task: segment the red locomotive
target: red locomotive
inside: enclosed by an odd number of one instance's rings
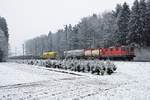
[[[119,47],[115,47],[105,48],[89,49],[75,50],[65,51],[64,53],[66,57],[70,57],[74,58],[72,57],[81,58],[85,58],[87,59],[92,58],[105,59],[120,60],[133,60],[133,59],[135,56],[134,52],[134,48],[133,47],[125,46],[121,46]]]

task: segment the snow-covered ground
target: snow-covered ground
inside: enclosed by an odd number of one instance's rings
[[[117,67],[117,71],[111,75],[97,76],[99,75],[93,75],[89,73],[80,73],[76,72],[66,71],[68,73],[61,73],[65,71],[63,70],[62,69],[59,73],[59,69],[45,68],[45,67],[29,65],[13,63],[0,63],[0,100],[68,100],[72,99],[75,100],[129,100],[150,100],[150,62],[114,62]]]

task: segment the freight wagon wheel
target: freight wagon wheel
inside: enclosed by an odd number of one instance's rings
[[[128,61],[132,61],[133,59],[133,57],[129,57],[128,60]]]
[[[127,57],[123,57],[123,59],[122,57],[123,61],[128,61],[130,59]]]
[[[131,58],[129,58],[128,61],[131,61]]]

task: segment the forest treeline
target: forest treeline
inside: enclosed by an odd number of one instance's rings
[[[8,37],[9,37],[7,23],[5,19],[5,18],[0,16],[0,63],[2,61],[6,61],[8,56]]]
[[[46,51],[55,51],[59,52],[59,55],[63,56],[63,51],[68,50],[81,49],[88,48],[92,48],[107,47],[123,45],[135,45],[139,47],[149,47],[150,45],[150,0],[144,1],[146,0],[135,0],[131,8],[125,1],[123,4],[117,4],[115,10],[114,10],[97,15],[98,14],[94,14],[91,16],[85,17],[81,19],[81,21],[77,24],[73,26],[71,24],[67,25],[62,29],[60,29],[55,33],[49,32],[48,35],[42,35],[33,39],[28,40],[25,42],[26,54],[39,55]]]

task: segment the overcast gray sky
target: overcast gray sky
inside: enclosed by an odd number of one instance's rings
[[[10,37],[10,41],[9,41],[11,48],[13,52],[16,46],[17,47],[19,53],[19,49],[21,52],[22,43],[23,45],[24,41],[40,35],[43,34],[48,34],[49,31],[55,32],[59,29],[65,27],[63,26],[67,24],[71,24],[73,25],[78,23],[82,17],[85,17],[93,14],[94,13],[99,14],[105,11],[109,11],[115,8],[115,7],[117,3],[121,3],[121,4],[125,1],[131,6],[134,0],[4,0],[0,0],[0,16],[4,16],[6,18],[8,25]]]

